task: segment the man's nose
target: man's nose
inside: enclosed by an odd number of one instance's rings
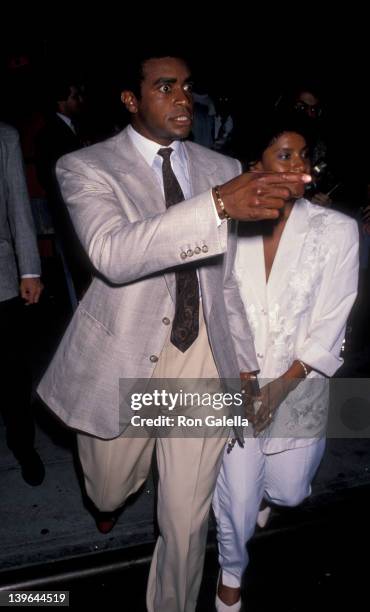
[[[191,94],[181,89],[180,89],[176,92],[175,99],[175,103],[178,104],[184,105],[190,107],[192,104],[192,98]]]

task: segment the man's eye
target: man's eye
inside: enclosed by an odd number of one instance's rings
[[[193,84],[191,83],[189,83],[184,86],[184,91],[189,92],[187,93],[192,93],[193,89]]]
[[[168,93],[171,89],[169,85],[167,84],[163,84],[159,89],[160,91],[164,93]]]

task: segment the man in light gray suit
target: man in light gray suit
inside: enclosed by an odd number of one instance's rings
[[[44,477],[44,468],[40,458],[34,448],[34,423],[30,410],[31,388],[31,377],[26,355],[27,348],[27,335],[22,329],[22,298],[27,305],[37,303],[42,290],[40,278],[40,263],[34,226],[24,172],[22,155],[17,130],[6,124],[0,122],[0,325],[1,347],[1,374],[3,382],[1,403],[6,429],[7,442],[21,466],[23,479],[32,486],[40,485]]]
[[[87,493],[101,511],[112,512],[146,481],[155,441],[159,473],[158,518],[160,533],[152,561],[146,601],[150,612],[194,612],[201,579],[210,503],[225,441],[221,434],[207,437],[147,437],[133,434],[132,413],[120,399],[130,395],[136,379],[217,378],[253,377],[257,364],[249,327],[232,272],[235,243],[229,229],[228,218],[248,220],[275,218],[289,192],[289,183],[305,180],[304,176],[240,176],[240,163],[192,143],[181,142],[189,135],[192,119],[191,79],[188,65],[176,55],[149,55],[133,66],[121,98],[131,116],[131,125],[111,139],[62,158],[56,166],[61,188],[79,236],[98,274],[87,291],[38,390],[42,398],[65,423],[79,431],[78,444]]]

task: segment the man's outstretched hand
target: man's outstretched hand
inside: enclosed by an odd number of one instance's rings
[[[219,193],[228,214],[232,219],[243,221],[258,221],[278,218],[279,211],[294,194],[294,187],[310,182],[311,178],[308,174],[294,173],[277,173],[247,172],[218,187]],[[215,203],[217,208],[217,198],[213,191]]]

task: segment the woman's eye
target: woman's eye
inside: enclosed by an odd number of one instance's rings
[[[288,153],[281,153],[278,155],[278,159],[281,161],[288,161],[290,158],[290,154]]]

